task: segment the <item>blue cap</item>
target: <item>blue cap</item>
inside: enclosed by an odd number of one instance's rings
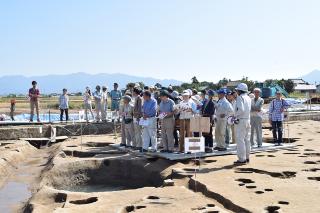
[[[226,89],[220,89],[216,92],[219,94],[226,94],[227,93]]]
[[[207,93],[209,94],[207,95],[214,96],[215,92],[214,91],[210,89],[210,91],[209,89]]]

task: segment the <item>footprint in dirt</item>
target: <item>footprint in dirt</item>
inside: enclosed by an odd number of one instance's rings
[[[245,184],[255,183],[253,180],[244,178],[240,178],[238,179],[234,180],[240,182],[242,183]]]
[[[313,161],[305,161],[304,164],[317,164],[317,162]]]
[[[308,177],[309,180],[313,180],[320,181],[320,177]]]
[[[279,209],[280,211],[280,207],[278,206],[269,206],[264,209],[267,210],[268,213],[274,213],[278,212]]]

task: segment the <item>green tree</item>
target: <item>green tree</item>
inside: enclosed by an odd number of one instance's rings
[[[194,85],[199,84],[199,82],[197,78],[196,77],[195,75],[194,78],[193,76],[191,80],[193,85],[194,84],[196,84]]]
[[[289,80],[285,80],[283,84],[284,87],[287,92],[290,93],[294,92],[294,82],[292,80],[288,79]]]

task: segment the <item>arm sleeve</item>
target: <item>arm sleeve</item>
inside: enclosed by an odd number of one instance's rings
[[[272,100],[269,106],[269,119],[273,118],[272,117],[273,105],[273,103],[274,103]]]
[[[241,101],[241,96],[238,96],[236,103],[236,110],[235,108],[236,112],[236,113],[238,116],[243,114],[244,112],[244,104],[242,100]]]

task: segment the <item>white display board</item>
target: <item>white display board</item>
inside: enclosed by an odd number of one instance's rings
[[[204,137],[188,137],[186,138],[185,139],[185,153],[194,153],[205,152],[205,141]]]

